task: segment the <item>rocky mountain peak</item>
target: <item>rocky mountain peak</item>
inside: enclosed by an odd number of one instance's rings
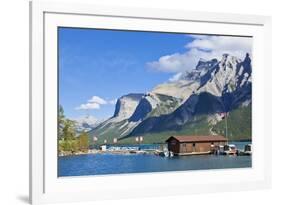
[[[197,81],[203,76],[211,70],[218,64],[218,60],[217,59],[207,60],[200,58],[195,68],[196,69],[190,70],[192,71],[187,71],[181,76],[180,80]]]
[[[193,70],[183,73],[178,80],[163,83],[158,85],[149,92],[145,94],[130,94],[122,96],[117,100],[115,112],[113,117],[104,122],[92,131],[93,134],[100,135],[107,137],[111,135],[123,137],[174,129],[178,129],[187,124],[198,116],[207,115],[211,118],[218,113],[227,111],[231,111],[238,108],[242,105],[251,105],[251,74],[252,68],[250,55],[246,53],[244,61],[230,54],[223,54],[220,60],[216,59],[206,60],[200,59]]]
[[[242,61],[238,58],[234,56],[227,54],[223,54],[222,59],[218,62],[203,75],[200,78],[200,86],[197,92],[207,92],[212,94],[216,96],[221,96],[225,92],[230,92],[234,91],[238,87],[240,87],[248,81],[251,74],[251,65],[248,65],[250,60],[248,55],[246,55],[246,61]],[[247,66],[247,69],[243,68]]]
[[[132,94],[125,95],[121,97],[118,99],[115,107],[115,111],[113,116],[114,118],[118,118],[119,120],[128,119],[134,112],[137,106],[141,100],[144,95],[145,94],[134,93],[130,93]]]
[[[208,61],[204,59],[200,58],[200,59],[197,64],[195,69],[198,70],[207,70],[214,66],[218,61],[217,59],[213,59]]]

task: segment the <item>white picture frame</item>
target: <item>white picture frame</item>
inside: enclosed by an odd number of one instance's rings
[[[101,6],[86,4],[43,2],[30,2],[30,138],[30,203],[39,204],[54,202],[67,202],[124,198],[201,193],[224,191],[233,191],[266,188],[271,187],[271,21],[270,17],[249,15],[227,14],[200,12],[194,12],[179,10],[145,9]],[[253,57],[254,72],[253,85],[253,135],[255,139],[254,144],[253,167],[248,169],[218,170],[177,172],[145,174],[132,174],[100,176],[57,178],[57,145],[56,137],[57,97],[54,91],[57,90],[56,76],[57,52],[56,43],[57,39],[56,30],[60,26],[66,26],[95,28],[99,27],[104,28],[180,32],[249,35],[255,38]]]

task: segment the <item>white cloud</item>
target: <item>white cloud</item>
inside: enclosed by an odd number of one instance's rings
[[[169,72],[173,72],[171,73],[182,71],[188,64],[188,58],[185,57],[188,57],[184,54],[176,53],[175,54],[167,55],[160,57],[158,61],[155,61],[147,63],[147,64],[149,67],[158,71]]]
[[[96,109],[100,109],[100,104],[96,103],[84,103],[86,104],[82,104],[74,109],[78,110],[87,110]]]
[[[106,100],[98,96],[94,96],[90,98],[87,102],[88,103],[84,103],[74,109],[79,110],[85,110],[100,109],[102,105],[106,105],[107,104],[111,105],[115,105],[115,104],[117,100],[118,99],[110,100],[106,101]]]
[[[92,98],[87,101],[90,103],[96,103],[101,105],[106,104],[107,104],[106,100],[105,100],[102,98],[98,96],[93,96]]]
[[[203,34],[187,34],[186,37],[190,37],[194,39],[197,38],[195,39],[200,39],[198,38],[203,39],[209,38],[207,37],[210,35]]]
[[[204,36],[203,38],[201,34],[197,37],[193,36],[194,40],[190,43],[189,43],[184,47],[188,48],[192,48],[210,51],[215,54],[222,53],[228,53],[231,55],[239,55],[236,57],[245,57],[245,53],[247,52],[251,52],[252,43],[252,39],[250,38],[244,37],[224,36]]]
[[[107,102],[110,103],[108,104],[115,105],[117,101],[117,99],[114,99]]]
[[[188,50],[184,53],[177,53],[166,55],[161,57],[156,61],[150,62],[146,64],[151,68],[158,71],[172,73],[177,73],[185,71],[194,69],[198,62],[200,58],[204,59],[209,60],[216,58],[220,60],[223,54],[226,53],[233,55],[241,59],[245,58],[246,52],[251,53],[252,42],[252,38],[242,37],[224,36],[202,35],[188,35],[194,40],[184,46]]]

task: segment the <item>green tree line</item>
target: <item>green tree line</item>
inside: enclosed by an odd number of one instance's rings
[[[65,117],[63,108],[60,104],[59,108],[58,127],[58,137],[59,149],[59,153],[70,153],[83,152],[87,152],[89,148],[89,136],[87,132],[84,131],[78,135],[75,129],[75,122]]]

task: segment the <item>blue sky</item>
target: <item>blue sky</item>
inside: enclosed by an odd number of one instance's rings
[[[59,33],[59,90],[60,104],[63,105],[66,115],[70,117],[77,117],[86,113],[90,114],[98,118],[104,118],[113,114],[114,110],[114,105],[109,103],[100,106],[100,109],[82,110],[75,109],[80,105],[87,102],[93,96],[98,96],[107,101],[111,101],[123,95],[130,93],[144,93],[150,90],[155,86],[168,80],[174,74],[166,72],[157,72],[147,66],[147,62],[153,61],[164,55],[176,52],[182,52],[185,50],[184,45],[189,38],[182,34],[171,34],[163,33],[141,32],[116,31],[106,30],[83,29],[60,28]]]
[[[70,118],[77,118],[83,115],[91,115],[98,119],[103,119],[112,116],[115,108],[115,100],[121,96],[130,93],[144,93],[149,91],[154,87],[159,84],[167,81],[178,74],[187,70],[193,69],[200,58],[211,58],[215,57],[219,58],[223,52],[243,53],[249,49],[248,38],[239,38],[197,35],[177,34],[150,32],[116,31],[108,30],[85,29],[70,28],[59,28],[59,102],[64,108],[66,116]]]

